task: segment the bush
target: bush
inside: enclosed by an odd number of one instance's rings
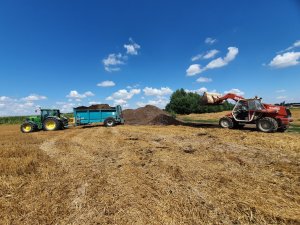
[[[175,113],[180,114],[201,113],[219,112],[232,109],[234,105],[226,101],[221,105],[207,105],[203,102],[202,98],[203,97],[196,93],[187,92],[183,89],[177,89],[171,96],[170,101],[167,105],[166,107],[166,111]]]

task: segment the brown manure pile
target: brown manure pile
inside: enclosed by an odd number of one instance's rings
[[[181,123],[172,117],[166,112],[162,110],[155,106],[149,105],[145,105],[147,106],[135,109],[127,109],[123,111],[123,115],[126,124],[135,125],[178,125]]]
[[[86,106],[80,106],[75,109],[78,109],[82,110],[93,109],[110,109],[114,107],[112,107],[107,104],[95,104],[88,107]]]

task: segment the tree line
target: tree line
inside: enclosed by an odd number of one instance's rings
[[[170,98],[170,102],[166,105],[166,111],[170,112],[171,113],[181,114],[202,113],[219,112],[233,109],[234,105],[226,101],[223,104],[219,105],[208,105],[203,101],[202,97],[198,93],[188,92],[187,93],[183,88],[177,90],[172,94]]]

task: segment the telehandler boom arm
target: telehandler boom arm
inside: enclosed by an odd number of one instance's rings
[[[237,95],[233,93],[229,93],[221,97],[216,100],[216,103],[220,103],[224,101],[224,100],[231,99],[235,101],[237,101],[243,99],[244,99],[244,97]]]
[[[241,96],[237,95],[233,93],[229,93],[223,96],[217,93],[211,93],[205,92],[203,96],[203,98],[207,105],[208,104],[222,104],[224,100],[231,99],[235,101],[237,101],[243,99],[245,99]]]

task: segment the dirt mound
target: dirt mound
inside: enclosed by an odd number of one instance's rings
[[[178,125],[180,122],[175,119],[168,114],[168,113],[162,110],[155,106],[149,105],[145,105],[147,106],[135,109],[128,109],[123,111],[123,115],[126,124],[137,125]]]
[[[107,104],[95,104],[88,107],[86,106],[80,106],[74,109],[82,109],[80,110],[89,109],[110,109],[114,107],[112,107]]]
[[[163,114],[159,114],[159,115],[154,118],[154,119],[149,122],[149,124],[154,125],[179,125],[180,123],[179,121],[169,115]]]

